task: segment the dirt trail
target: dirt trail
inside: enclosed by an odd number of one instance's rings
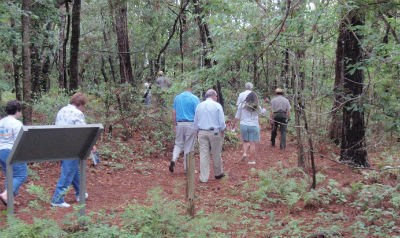
[[[165,154],[163,159],[146,159],[125,164],[123,168],[117,170],[107,166],[104,157],[101,164],[95,167],[88,166],[87,183],[89,198],[87,202],[87,213],[100,211],[117,212],[123,211],[126,206],[134,200],[141,202],[146,201],[147,191],[155,187],[160,186],[168,197],[185,202],[185,193],[186,179],[183,169],[182,159],[178,160],[174,173],[169,172],[168,167],[172,151]],[[241,146],[239,145],[235,148],[228,148],[224,150],[222,155],[226,177],[220,180],[215,180],[212,168],[209,182],[205,184],[200,184],[196,173],[196,211],[203,209],[208,212],[215,212],[215,204],[222,198],[231,198],[240,201],[244,199],[231,191],[239,190],[245,181],[252,179],[251,168],[264,170],[280,167],[297,167],[297,161],[296,149],[294,140],[289,136],[286,150],[281,150],[277,147],[271,147],[269,141],[270,135],[268,129],[262,129],[261,142],[257,147],[257,156],[253,160],[255,164],[241,163]],[[34,217],[52,219],[61,222],[67,214],[72,212],[74,208],[51,208],[45,197],[32,209],[27,209],[31,201],[36,199],[26,191],[27,186],[25,184],[16,200],[21,204],[16,207],[16,216],[26,221],[32,221]],[[48,202],[53,191],[59,175],[59,163],[52,163],[47,162],[31,165],[31,169],[35,171],[37,180],[29,179],[29,183],[45,188]],[[348,168],[326,160],[322,160],[317,157],[317,165],[319,170],[344,184],[351,182],[357,175],[352,173]],[[77,205],[73,191],[70,191],[66,197],[66,202]],[[0,223],[4,223],[6,216],[6,211],[0,214]],[[199,167],[199,158],[197,152],[195,155],[197,172]],[[313,216],[306,211],[298,216]],[[4,206],[0,204],[0,209],[5,210]],[[132,145],[140,142],[130,141]],[[285,208],[279,209],[283,213]],[[2,176],[0,181],[4,181]],[[101,145],[97,146],[101,149]]]

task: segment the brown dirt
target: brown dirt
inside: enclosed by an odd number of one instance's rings
[[[145,158],[141,160],[133,159],[125,163],[123,168],[117,169],[107,166],[107,158],[102,158],[102,163],[96,167],[88,166],[87,183],[89,198],[87,202],[87,213],[101,211],[120,213],[133,200],[144,202],[147,196],[146,192],[157,186],[161,187],[167,197],[185,202],[185,177],[182,160],[179,160],[173,174],[168,171],[168,167],[171,156],[172,148],[168,152],[160,156],[162,159]],[[297,166],[297,160],[296,145],[294,139],[289,137],[287,149],[283,151],[278,148],[269,146],[270,131],[264,128],[262,134],[262,141],[258,146],[254,165],[246,163],[238,163],[241,158],[241,146],[225,148],[223,153],[224,169],[227,176],[221,180],[215,180],[211,168],[210,181],[205,184],[199,184],[197,172],[196,177],[196,211],[202,209],[208,212],[216,212],[215,203],[224,198],[230,198],[243,201],[239,193],[234,194],[233,190],[241,190],[244,181],[258,179],[249,172],[253,168],[263,170],[280,167],[289,168]],[[17,201],[21,204],[15,207],[16,217],[31,223],[34,217],[56,220],[61,223],[65,216],[73,212],[73,208],[51,208],[50,203],[40,202],[44,209],[27,209],[29,202],[35,198],[26,191],[26,184],[21,189]],[[316,156],[317,169],[329,178],[336,180],[343,186],[347,186],[353,182],[361,179],[361,175],[358,171],[328,160],[330,153],[323,145],[315,141],[316,146],[319,152]],[[46,162],[35,164],[30,166],[32,170],[36,171],[40,179],[38,180],[29,179],[28,183],[44,187],[48,193],[50,199],[59,175],[59,162]],[[284,217],[290,214],[293,218],[312,219],[316,212],[314,208],[306,209],[299,203],[294,211],[289,211],[285,205],[268,204],[264,207],[265,211],[274,210],[276,218]],[[350,222],[357,212],[345,206],[333,204],[321,209],[326,212],[342,212],[348,216]],[[66,197],[66,202],[76,205],[74,192],[70,191]],[[4,224],[6,219],[6,211],[0,214],[0,223]],[[134,139],[128,142],[132,147],[139,142]],[[268,217],[259,217],[262,223],[267,222]],[[196,154],[196,170],[198,170],[198,154]],[[4,181],[5,176],[1,175],[0,181]],[[0,209],[5,210],[4,206],[0,203]],[[101,142],[97,146],[101,151]]]

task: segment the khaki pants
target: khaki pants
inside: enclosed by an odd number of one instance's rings
[[[223,174],[223,168],[221,154],[222,148],[223,138],[220,132],[216,134],[212,131],[208,131],[200,130],[198,134],[198,138],[200,154],[200,174],[199,178],[201,182],[207,182],[209,177],[210,171],[210,157],[214,158],[213,159],[214,171],[214,175],[217,176]]]
[[[184,169],[186,172],[186,167],[187,163],[186,158],[189,153],[194,150],[194,146],[196,137],[196,130],[194,129],[193,122],[177,122],[175,143],[173,151],[173,156],[172,161],[176,162],[178,160],[179,156],[182,151],[184,152]]]

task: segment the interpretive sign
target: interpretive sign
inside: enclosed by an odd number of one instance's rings
[[[34,162],[55,161],[72,159],[71,160],[80,160],[80,191],[86,191],[86,161],[103,128],[103,124],[89,124],[85,125],[61,126],[52,125],[38,126],[23,126],[15,141],[11,152],[7,162],[7,169],[6,173],[7,181],[7,187],[12,188],[13,173],[11,164],[21,162]],[[8,192],[7,205],[8,215],[13,214],[14,210],[14,196],[12,192]],[[81,205],[85,205],[85,192],[81,192],[79,200]],[[85,206],[81,207],[80,214],[85,215]]]

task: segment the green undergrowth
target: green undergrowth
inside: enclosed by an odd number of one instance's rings
[[[311,191],[308,186],[310,177],[299,169],[280,169],[264,171],[252,170],[253,179],[242,183],[241,188],[234,188],[240,191],[233,193],[234,197],[222,197],[215,205],[214,212],[197,211],[195,218],[186,215],[186,208],[184,202],[167,198],[160,188],[151,189],[148,193],[149,201],[134,201],[124,208],[123,212],[107,211],[93,212],[85,217],[79,218],[78,211],[79,207],[75,207],[75,213],[68,214],[61,225],[46,219],[35,219],[31,224],[16,220],[0,231],[0,237],[314,237],[318,235],[326,237],[395,237],[400,235],[400,190],[399,179],[384,183],[376,183],[387,178],[385,174],[374,171],[365,172],[361,180],[344,186],[322,174],[317,175],[317,189]],[[43,192],[41,188],[31,185],[29,191],[41,205],[40,197]],[[33,200],[28,209],[41,211]],[[371,183],[371,173],[375,182]],[[85,226],[79,226],[83,222]]]
[[[320,235],[327,237],[400,237],[400,169],[390,171],[391,175],[389,177],[386,170],[368,170],[362,172],[363,176],[360,181],[355,181],[348,185],[341,185],[338,181],[331,179],[320,173],[317,174],[317,189],[309,189],[310,180],[309,176],[297,168],[287,169],[273,169],[265,171],[252,170],[252,176],[256,179],[247,181],[243,186],[242,195],[246,200],[240,203],[233,201],[225,201],[219,205],[233,210],[235,206],[237,216],[242,218],[242,224],[245,228],[241,232],[245,234],[265,234],[265,237],[316,237]],[[264,223],[258,222],[264,219]]]
[[[63,223],[59,224],[47,219],[35,219],[31,224],[20,220],[14,220],[10,221],[8,226],[0,230],[0,237],[5,238],[53,238],[64,237],[68,238],[83,237],[128,237],[216,237],[228,237],[224,232],[229,226],[230,215],[226,214],[206,214],[202,211],[197,212],[196,216],[192,218],[186,214],[186,209],[185,205],[178,201],[167,200],[159,187],[149,191],[150,200],[145,202],[151,205],[143,205],[135,201],[126,207],[122,214],[104,213],[105,212],[92,213],[85,217],[78,217],[79,206],[75,208],[75,213],[67,215]],[[119,225],[114,225],[117,220]]]

